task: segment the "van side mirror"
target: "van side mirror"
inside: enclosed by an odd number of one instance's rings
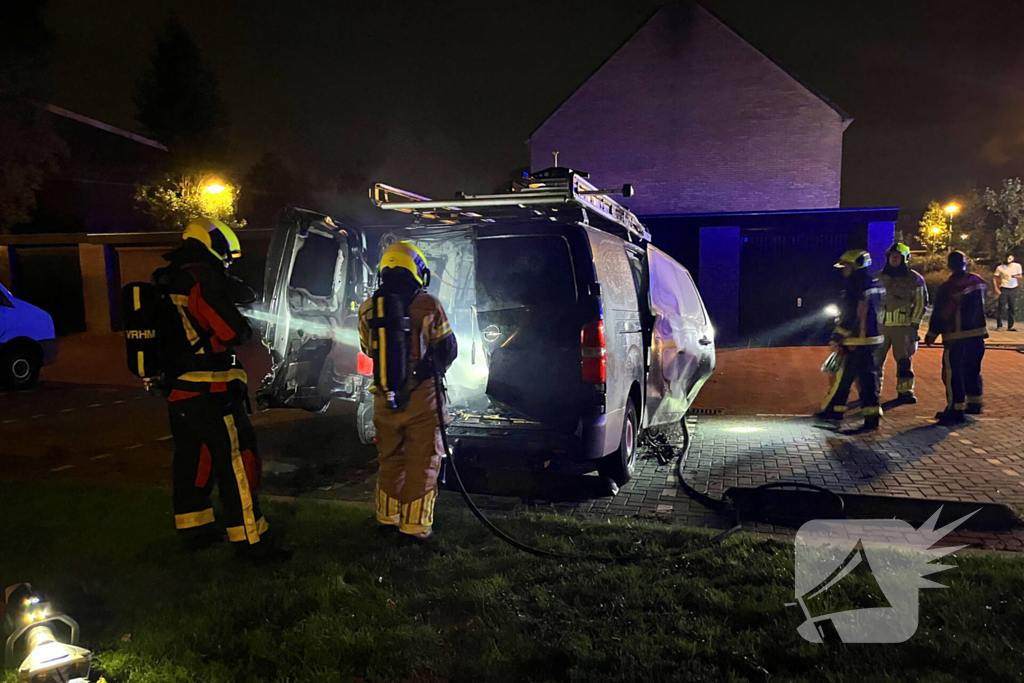
[[[623,197],[632,197],[634,194],[634,187],[630,184],[624,184],[622,187],[621,193]]]

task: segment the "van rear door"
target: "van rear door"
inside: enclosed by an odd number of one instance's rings
[[[359,303],[367,296],[369,272],[366,262],[365,238],[358,228],[340,227],[328,216],[300,209],[287,209],[282,214],[268,254],[263,310],[260,314],[264,343],[271,352],[273,366],[257,395],[261,407],[292,407],[314,410],[326,409],[331,396],[357,401],[367,381],[357,373],[358,352],[357,311]]]
[[[650,359],[647,387],[647,425],[653,426],[671,423],[682,419],[703,383],[714,368],[715,357],[713,335],[704,307],[692,278],[686,269],[662,251],[652,246],[648,246],[649,286],[649,305],[654,318],[651,336]]]
[[[501,234],[489,236],[482,231],[476,240],[477,262],[476,273],[477,325],[487,359],[489,372],[486,385],[486,398],[508,407],[530,419],[564,431],[575,430],[580,415],[581,373],[580,365],[581,319],[577,304],[579,297],[573,254],[566,236],[561,230],[539,234]]]

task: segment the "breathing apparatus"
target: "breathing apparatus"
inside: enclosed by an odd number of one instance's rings
[[[370,331],[370,353],[374,367],[374,383],[390,409],[397,410],[404,408],[410,397],[409,383],[412,334],[409,307],[413,299],[430,284],[430,271],[425,257],[419,249],[409,242],[398,242],[388,246],[382,255],[376,289],[372,296],[369,323]]]

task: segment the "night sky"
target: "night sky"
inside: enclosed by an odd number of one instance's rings
[[[386,0],[371,3],[250,0],[52,0],[46,18],[58,41],[53,56],[54,104],[138,132],[131,96],[137,79],[146,68],[157,36],[172,12],[196,38],[217,75],[231,122],[232,145],[242,165],[253,163],[264,151],[274,151],[320,180],[356,190],[378,179],[426,194],[449,197],[455,190],[490,191],[528,162],[527,136],[664,2],[650,0],[521,2]],[[704,5],[855,118],[844,139],[843,206],[897,205],[917,215],[929,199],[946,200],[976,184],[994,184],[1001,178],[1024,174],[1024,3],[1010,0],[964,3],[952,0],[825,2],[818,0],[704,0]],[[350,212],[352,204],[325,194],[322,209]]]

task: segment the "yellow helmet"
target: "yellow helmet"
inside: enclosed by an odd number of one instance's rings
[[[381,260],[379,269],[380,273],[391,268],[401,268],[410,272],[418,283],[425,286],[429,283],[429,270],[426,259],[422,252],[412,243],[403,241],[392,244],[385,248]]]
[[[241,249],[240,242],[235,232],[222,221],[205,217],[201,217],[192,220],[182,235],[184,240],[194,239],[200,242],[213,254],[220,260],[228,262],[241,256]]]
[[[852,265],[855,271],[869,267],[872,263],[870,255],[868,252],[862,249],[852,249],[843,253],[839,260],[833,267],[841,268],[847,265]]]
[[[911,256],[911,252],[909,247],[901,242],[896,242],[889,247],[886,253],[887,259],[894,253],[900,254],[903,259],[904,263],[909,263]]]

